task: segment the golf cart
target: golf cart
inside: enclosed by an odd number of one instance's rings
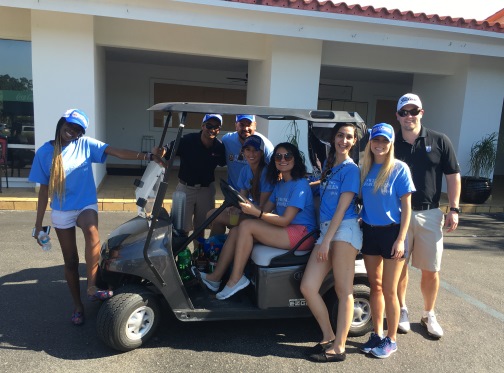
[[[170,156],[165,166],[150,161],[141,179],[135,181],[138,215],[112,231],[102,247],[99,267],[100,278],[114,290],[114,296],[102,304],[98,314],[97,328],[100,338],[109,346],[116,350],[127,351],[141,346],[154,334],[163,315],[162,309],[169,309],[179,321],[197,321],[312,317],[311,313],[299,289],[304,270],[309,256],[308,251],[297,251],[297,247],[288,251],[257,244],[253,250],[246,273],[252,284],[225,301],[219,300],[197,279],[183,281],[177,266],[177,256],[227,207],[237,205],[242,198],[238,192],[221,179],[220,184],[225,199],[221,207],[190,235],[183,231],[182,224],[185,207],[184,195],[174,198],[170,214],[162,206],[166,193],[174,156]],[[204,114],[215,113],[226,115],[251,114],[268,121],[305,121],[308,125],[308,167],[314,175],[320,172],[320,165],[326,159],[331,130],[337,122],[354,123],[363,135],[365,131],[365,124],[357,113],[334,111],[318,111],[224,104],[182,103],[159,103],[148,109],[164,112],[166,119],[159,146],[165,143],[167,129],[174,115],[180,115],[180,125],[170,153],[176,154],[187,114],[192,113]],[[355,263],[354,298],[354,318],[349,335],[359,337],[372,329],[367,276],[362,258],[358,257]],[[321,292],[327,304],[333,325],[337,321],[338,301],[334,289],[333,277],[331,272],[326,278],[321,288]],[[168,306],[162,308],[162,301]]]

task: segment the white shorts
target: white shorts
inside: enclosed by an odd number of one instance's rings
[[[358,222],[357,219],[347,219],[342,221],[331,241],[339,241],[346,242],[353,246],[357,251],[360,251],[362,247],[362,239],[363,241],[362,231]],[[330,221],[327,221],[320,224],[320,229],[321,233],[319,238],[316,243],[317,245],[321,244],[330,224]]]
[[[76,222],[80,214],[85,210],[93,210],[98,212],[98,204],[93,204],[87,206],[82,209],[78,210],[70,210],[66,211],[56,210],[52,210],[51,215],[52,224],[54,228],[63,229],[67,229],[76,226]]]

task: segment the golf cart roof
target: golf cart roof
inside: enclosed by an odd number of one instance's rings
[[[364,122],[360,116],[355,112],[341,111],[319,110],[284,108],[268,107],[264,106],[242,105],[231,104],[209,103],[177,102],[168,102],[166,103],[159,103],[152,106],[148,110],[153,111],[176,112],[182,112],[193,113],[231,115],[248,114],[257,116],[269,120],[305,120],[314,123],[320,124],[327,123],[328,125],[340,122],[359,123]]]

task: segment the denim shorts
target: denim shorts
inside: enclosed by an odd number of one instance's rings
[[[346,242],[353,246],[357,251],[360,251],[362,247],[362,240],[363,238],[361,229],[357,219],[347,219],[342,221],[331,241],[337,241]],[[319,238],[316,243],[317,245],[321,244],[330,224],[330,221],[327,221],[320,224],[320,229],[321,233]]]

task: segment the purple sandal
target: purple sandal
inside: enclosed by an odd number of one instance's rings
[[[74,311],[72,314],[71,321],[75,326],[79,326],[83,325],[85,321],[84,314],[83,312],[78,311]]]
[[[87,294],[88,298],[88,300],[93,301],[103,301],[108,299],[112,297],[113,296],[113,292],[109,290],[101,290],[95,287],[94,288],[95,290],[93,294]]]

